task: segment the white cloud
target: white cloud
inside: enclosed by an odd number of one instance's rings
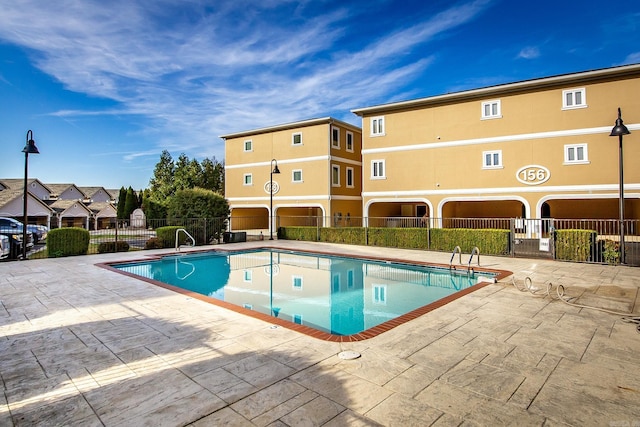
[[[530,59],[535,59],[539,57],[540,57],[540,51],[538,47],[533,46],[529,46],[524,48],[518,53],[517,58]]]
[[[120,106],[98,111],[63,110],[51,113],[69,120],[86,115],[137,115],[148,119],[148,126],[140,131],[155,136],[159,147],[221,157],[222,145],[217,136],[225,133],[315,117],[347,113],[349,109],[368,105],[399,91],[433,63],[432,54],[406,63],[406,57],[433,38],[470,21],[488,7],[488,1],[474,1],[442,11],[430,18],[401,30],[385,34],[360,45],[350,42],[361,11],[348,9],[349,2],[340,8],[312,14],[305,8],[317,7],[317,3],[283,2],[278,1],[245,3],[241,1],[191,2],[117,0],[106,2],[99,0],[70,0],[63,3],[23,0],[19,2],[6,2],[0,15],[0,38],[30,50],[37,66],[58,80],[69,90],[117,101]],[[157,149],[125,154],[129,160],[146,154],[157,156]]]

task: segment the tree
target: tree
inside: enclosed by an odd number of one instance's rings
[[[173,219],[206,218],[214,218],[225,217],[229,215],[229,207],[226,199],[213,191],[199,188],[194,189],[180,190],[170,200],[168,204],[168,218]]]
[[[126,192],[126,200],[124,206],[124,213],[123,211],[124,219],[129,219],[132,213],[138,206],[137,202],[137,198],[134,191],[133,191],[132,187],[129,187]]]
[[[213,237],[218,238],[225,227],[225,221],[220,221],[219,219],[228,217],[230,212],[227,200],[222,196],[210,190],[199,188],[194,189],[180,190],[170,200],[168,204],[168,218],[175,223],[179,222],[178,220],[201,218],[206,219],[218,219],[206,228],[206,241],[208,242]],[[193,226],[189,231],[199,234],[198,226]]]
[[[175,165],[171,155],[167,150],[163,150],[161,154],[160,161],[155,165],[154,174],[150,181],[150,188],[152,196],[155,200],[160,201],[166,200],[174,194],[176,190],[174,180]]]
[[[202,162],[202,176],[200,184],[202,188],[208,189],[218,193],[224,196],[224,162],[222,163],[218,162],[214,157],[213,159],[205,158]]]
[[[126,194],[126,190],[123,185],[120,190],[119,193],[117,207],[117,219],[125,219],[124,210],[125,212]]]

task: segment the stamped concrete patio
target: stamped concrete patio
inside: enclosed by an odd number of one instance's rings
[[[635,324],[624,322],[620,316],[570,305],[517,290],[509,280],[488,286],[371,339],[346,344],[323,341],[94,266],[100,262],[139,258],[152,251],[0,263],[0,371],[3,393],[0,397],[0,425],[213,426],[344,426],[571,425],[640,426],[640,337]],[[518,283],[529,277],[537,288],[548,282],[563,284],[576,303],[640,315],[640,269],[482,256],[482,266],[513,271]],[[447,263],[450,254],[430,252],[278,241],[274,245],[291,249],[309,249]],[[343,350],[356,350],[362,357],[344,361],[336,356]],[[234,248],[255,247],[258,242],[234,244]]]

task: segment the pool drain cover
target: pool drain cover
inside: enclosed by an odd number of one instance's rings
[[[345,360],[350,360],[358,358],[362,355],[361,354],[357,352],[353,351],[343,351],[338,354],[338,358]]]

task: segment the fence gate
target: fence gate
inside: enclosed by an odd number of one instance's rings
[[[553,239],[554,235],[553,220],[548,218],[542,219],[532,219],[516,218],[511,220],[511,247],[512,255],[516,257],[525,257],[553,259],[555,245]]]

